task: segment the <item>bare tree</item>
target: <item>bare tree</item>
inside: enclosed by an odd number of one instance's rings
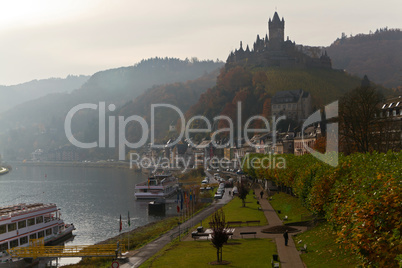
[[[222,262],[222,250],[223,246],[227,241],[229,236],[227,232],[227,227],[228,227],[225,219],[225,215],[222,209],[221,209],[217,211],[212,215],[212,219],[210,225],[213,231],[212,237],[212,241],[213,245],[217,250],[217,262]]]
[[[342,138],[349,150],[348,153],[356,151],[364,153],[371,151],[375,148],[375,144],[378,143],[378,135],[376,135],[375,127],[378,126],[379,116],[379,106],[383,99],[382,94],[374,88],[370,86],[370,83],[366,75],[365,76],[360,87],[358,87],[348,93],[341,99],[340,106],[340,122],[341,124],[340,131]]]

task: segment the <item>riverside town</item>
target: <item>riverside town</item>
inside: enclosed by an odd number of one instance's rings
[[[402,49],[402,0],[320,2],[290,0],[273,6],[271,1],[155,1],[21,1],[3,1],[0,13],[0,268],[133,268],[186,267],[355,268],[402,268]]]

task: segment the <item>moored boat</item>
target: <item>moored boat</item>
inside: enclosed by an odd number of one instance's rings
[[[173,177],[171,173],[159,173],[161,174],[156,174],[151,177],[149,177],[147,181],[140,183],[135,186],[135,195],[134,193],[136,199],[150,199],[165,198],[175,194],[178,188],[178,178]]]
[[[53,244],[59,241],[66,239],[72,235],[72,231],[75,229],[73,224],[65,224],[63,220],[60,218],[61,214],[60,211],[54,203],[46,204],[40,203],[28,204],[23,203],[11,206],[0,207],[0,268],[2,263],[9,262],[9,258],[5,252],[10,249],[20,247],[28,246],[31,240],[43,238],[46,245]]]

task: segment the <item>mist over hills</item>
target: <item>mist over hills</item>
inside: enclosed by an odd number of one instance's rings
[[[0,95],[3,96],[0,100],[0,113],[5,111],[19,104],[35,99],[42,97],[48,94],[65,92],[68,93],[74,90],[79,88],[86,82],[87,82],[90,76],[81,75],[77,76],[73,75],[70,75],[65,78],[53,78],[38,80],[32,80],[32,81],[20,84],[7,86],[0,85]]]
[[[6,157],[13,158],[17,156],[29,159],[31,152],[36,149],[48,149],[61,146],[69,143],[64,133],[64,123],[66,115],[70,109],[79,104],[86,103],[98,104],[100,102],[106,102],[106,105],[113,103],[118,109],[123,105],[133,100],[147,89],[157,85],[163,85],[171,83],[179,83],[198,78],[223,66],[222,62],[191,60],[182,60],[171,58],[152,58],[141,62],[133,66],[103,71],[96,73],[80,88],[68,93],[57,93],[49,94],[43,97],[20,104],[9,110],[0,114],[0,129],[2,133],[0,138],[1,148]],[[76,138],[85,140],[94,135],[91,131],[98,121],[98,111],[86,109],[75,114],[72,124],[72,130]]]
[[[38,148],[49,149],[69,144],[64,131],[64,122],[67,112],[77,104],[106,102],[106,105],[113,103],[118,108],[107,115],[122,116],[139,115],[149,123],[150,119],[150,107],[152,103],[168,103],[176,106],[188,117],[195,115],[203,115],[210,119],[218,115],[234,115],[237,101],[243,102],[243,118],[255,115],[270,116],[270,99],[277,91],[300,89],[311,92],[314,108],[319,108],[339,98],[348,91],[359,85],[362,75],[367,74],[370,80],[378,84],[401,89],[402,43],[402,35],[400,30],[383,29],[371,34],[349,37],[343,36],[326,49],[332,60],[334,70],[260,67],[253,66],[216,70],[223,66],[224,62],[202,61],[195,59],[155,58],[143,60],[135,65],[97,72],[92,77],[78,76],[70,76],[65,79],[51,79],[34,81],[14,86],[0,86],[0,92],[8,98],[1,98],[0,119],[0,152],[11,158],[21,157],[29,159],[31,152]],[[98,111],[87,109],[81,111],[74,116],[72,128],[75,137],[82,142],[90,142],[97,139],[98,131]],[[169,126],[177,122],[178,116],[176,112],[166,109],[160,109],[156,115],[156,133],[158,141],[163,142],[170,138]],[[126,136],[130,140],[137,140],[140,134],[138,126],[128,124]],[[106,151],[92,150],[92,156],[108,157],[114,154],[113,150]],[[386,96],[397,93],[382,88]],[[10,106],[14,107],[5,111]]]

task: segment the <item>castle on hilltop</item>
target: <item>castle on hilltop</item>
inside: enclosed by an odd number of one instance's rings
[[[272,21],[270,18],[268,22],[269,39],[267,35],[261,39],[258,34],[251,51],[248,45],[245,50],[243,47],[242,42],[240,42],[240,48],[231,52],[227,60],[226,65],[227,68],[238,65],[249,65],[269,67],[318,68],[324,68],[331,69],[332,65],[331,60],[325,51],[320,57],[313,57],[306,54],[303,50],[303,46],[297,46],[294,42],[290,41],[289,36],[285,42],[284,37],[284,29],[285,23],[284,19],[280,20],[277,12],[275,12]]]

